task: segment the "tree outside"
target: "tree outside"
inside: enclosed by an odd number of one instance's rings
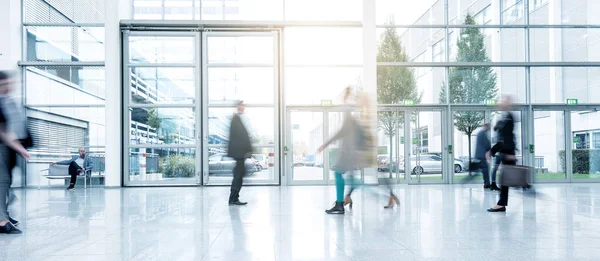
[[[450,68],[449,73],[449,100],[451,104],[483,104],[488,100],[495,99],[498,91],[496,84],[496,76],[491,67],[461,67],[457,68]],[[461,28],[457,43],[457,53],[456,62],[491,62],[487,55],[484,43],[485,37],[480,28]],[[468,137],[468,142],[469,164],[471,160],[471,137],[473,133],[483,122],[485,118],[484,112],[470,111],[459,111],[454,113],[454,124],[457,129]],[[468,13],[463,24],[468,25],[476,25],[475,19]],[[440,94],[440,102],[446,103],[446,89],[444,85]]]
[[[399,67],[389,66],[391,67],[377,67],[377,96],[379,104],[401,104],[406,100],[412,100],[416,104],[421,101],[421,95],[417,89],[413,68]],[[382,35],[380,43],[378,47],[377,62],[407,62],[409,58],[405,51],[395,28],[387,28]],[[392,161],[392,141],[397,129],[401,129],[404,124],[404,115],[389,111],[383,111],[378,113],[378,126],[389,139],[389,154],[390,164]],[[390,178],[392,178],[391,167],[390,165]],[[389,23],[393,25],[393,20]]]

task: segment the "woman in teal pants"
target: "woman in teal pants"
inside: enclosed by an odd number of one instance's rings
[[[360,167],[359,162],[361,158],[358,152],[360,139],[360,127],[358,121],[351,114],[350,110],[346,110],[344,113],[343,124],[340,130],[331,138],[320,147],[319,147],[318,152],[322,152],[325,148],[333,142],[339,140],[341,141],[339,148],[338,158],[334,165],[336,192],[336,201],[333,208],[326,210],[326,213],[331,214],[344,214],[344,193],[345,181],[342,175],[348,171],[353,171]],[[346,88],[344,96],[344,102],[348,105],[348,100],[351,94],[351,88]]]

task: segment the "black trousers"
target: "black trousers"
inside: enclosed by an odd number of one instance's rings
[[[502,206],[507,206],[508,201],[509,187],[502,185],[501,188],[499,202],[498,200],[497,205]],[[516,165],[516,161],[512,160],[506,160],[505,157],[502,157],[502,164],[507,165]]]
[[[70,185],[75,185],[76,183],[77,177],[81,168],[75,161],[72,161],[69,165],[68,171],[70,176],[71,176]]]
[[[243,158],[235,158],[236,164],[233,170],[233,178],[231,187],[230,191],[229,202],[232,202],[239,201],[239,193],[241,189],[243,182],[243,178],[246,172],[245,163],[245,159]]]

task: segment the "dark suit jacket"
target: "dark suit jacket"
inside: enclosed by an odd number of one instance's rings
[[[486,153],[491,149],[491,142],[488,136],[489,131],[486,131],[482,130],[480,131],[479,131],[476,137],[476,143],[475,158],[482,160],[485,160]]]
[[[495,130],[498,131],[498,139],[497,143],[493,146],[491,150],[491,154],[494,155],[498,152],[511,155],[515,155],[516,149],[515,137],[514,132],[514,118],[511,112],[504,112],[500,121],[499,120],[496,124]]]
[[[239,114],[235,114],[232,119],[230,126],[230,130],[228,148],[228,156],[235,159],[246,158],[246,154],[252,152],[252,148],[250,138],[248,132],[241,119]]]

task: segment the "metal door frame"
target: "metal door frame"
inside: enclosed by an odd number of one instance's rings
[[[190,178],[186,180],[177,180],[173,181],[163,180],[159,182],[133,182],[129,180],[129,150],[133,148],[148,149],[172,149],[176,148],[187,149],[195,149],[195,159],[196,165],[201,154],[199,148],[201,144],[197,138],[196,143],[192,145],[170,144],[159,145],[149,144],[130,144],[130,127],[129,108],[192,108],[196,115],[195,123],[196,135],[200,133],[200,124],[197,113],[200,108],[199,90],[197,90],[194,103],[188,104],[158,104],[154,105],[144,104],[132,104],[130,97],[131,76],[129,72],[130,68],[138,67],[153,68],[176,68],[181,67],[190,68],[194,68],[194,78],[196,86],[200,86],[200,44],[199,40],[200,36],[199,32],[187,31],[188,32],[163,31],[133,31],[122,29],[122,50],[123,54],[122,65],[122,109],[122,123],[125,130],[122,141],[123,161],[124,170],[122,176],[124,186],[200,186],[199,165],[195,168],[196,172],[194,178]],[[194,37],[195,62],[191,63],[130,63],[129,40],[129,36],[166,37]]]
[[[223,145],[208,145],[208,138],[209,133],[208,112],[209,108],[232,108],[233,111],[237,105],[232,103],[225,105],[209,104],[208,83],[208,68],[213,67],[273,67],[273,81],[274,91],[272,104],[245,104],[247,108],[257,107],[266,108],[272,108],[274,112],[274,142],[272,145],[258,144],[253,144],[254,148],[262,147],[273,148],[275,159],[281,154],[279,127],[281,123],[278,103],[281,90],[279,71],[280,65],[280,30],[276,28],[272,28],[272,30],[260,30],[232,31],[231,28],[219,28],[201,32],[202,42],[201,46],[202,58],[202,76],[201,95],[202,103],[201,107],[202,111],[202,153],[201,157],[202,179],[202,186],[214,186],[229,185],[231,181],[222,182],[210,184],[209,167],[209,148],[222,147],[226,147]],[[209,64],[208,59],[208,50],[209,46],[207,42],[208,37],[245,37],[243,36],[254,37],[258,36],[267,37],[272,37],[273,45],[273,60],[270,64],[250,63],[214,64]],[[280,165],[278,160],[274,160],[273,172],[274,176],[274,180],[256,180],[248,178],[244,180],[244,185],[280,185]]]
[[[395,182],[400,183],[413,185],[422,184],[447,184],[449,179],[448,168],[448,145],[450,145],[447,138],[448,113],[447,106],[443,105],[416,105],[412,106],[398,105],[378,105],[378,111],[395,111],[404,113],[404,126],[409,126],[408,128],[404,127],[404,164],[405,168],[404,175],[404,179],[399,179],[401,174],[398,167],[397,169]],[[441,179],[425,180],[420,179],[420,174],[414,179],[411,174],[412,171],[406,171],[406,166],[411,166],[410,160],[410,156],[412,156],[411,146],[406,146],[407,142],[412,141],[412,136],[410,118],[405,116],[415,112],[440,112],[441,143],[442,151],[442,175]],[[399,133],[396,131],[396,141],[397,150],[400,149],[399,137]]]
[[[531,129],[532,136],[535,140],[534,112],[538,111],[564,112],[563,123],[565,149],[565,178],[555,179],[548,179],[538,178],[534,174],[534,182],[537,183],[600,183],[600,178],[575,179],[573,175],[573,163],[572,159],[573,143],[572,118],[572,113],[580,111],[598,111],[600,106],[592,105],[575,105],[553,104],[546,104],[542,105],[532,105],[531,122],[532,120]],[[533,154],[535,158],[535,150]],[[535,167],[533,164],[531,166]]]
[[[533,161],[528,149],[529,144],[532,144],[529,134],[531,123],[530,119],[529,106],[521,104],[514,104],[511,111],[516,112],[520,112],[521,134],[520,140],[522,145],[519,149],[521,152],[521,163],[527,166],[531,166]],[[485,113],[485,118],[484,122],[491,124],[493,119],[492,112],[500,111],[496,106],[492,105],[450,105],[450,121],[449,130],[450,134],[449,141],[455,149],[454,138],[455,134],[454,121],[454,112],[461,111],[481,111]],[[449,183],[452,184],[461,184],[461,182],[455,179],[454,169],[452,168],[450,172],[451,176]],[[476,179],[467,183],[471,184],[483,184],[483,179]],[[490,162],[489,167],[490,172],[493,167],[493,162]],[[454,152],[452,155],[452,163],[455,157]]]
[[[282,173],[282,181],[284,181],[284,185],[329,185],[334,184],[329,174],[330,167],[329,148],[325,148],[323,152],[323,180],[293,180],[293,147],[291,115],[294,112],[318,112],[322,113],[323,129],[323,142],[325,142],[329,137],[330,132],[328,119],[329,113],[343,112],[351,107],[340,105],[342,106],[331,105],[333,106],[286,106],[285,109],[286,120],[285,129],[285,137],[283,145],[284,150],[283,155],[283,159],[284,165]],[[360,183],[364,183],[364,170],[361,170]]]

